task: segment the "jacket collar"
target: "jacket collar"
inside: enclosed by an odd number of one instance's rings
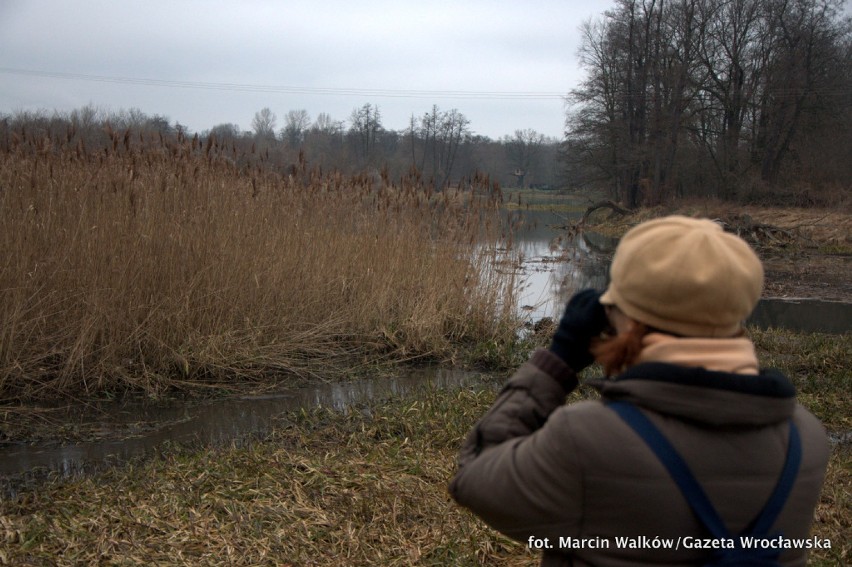
[[[657,362],[649,362],[635,365],[613,380],[592,380],[588,383],[599,390],[605,399],[623,399],[656,412],[687,420],[714,425],[741,425],[760,426],[779,422],[790,418],[796,406],[796,391],[792,383],[780,372],[773,370],[765,370],[756,375],[746,375],[708,370],[701,367],[689,367]]]

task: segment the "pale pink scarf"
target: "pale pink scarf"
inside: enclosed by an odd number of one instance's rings
[[[744,337],[722,339],[714,338],[683,338],[660,333],[650,333],[643,338],[643,348],[637,362],[662,362],[691,367],[702,367],[708,370],[741,374],[758,374],[758,362],[753,343]]]

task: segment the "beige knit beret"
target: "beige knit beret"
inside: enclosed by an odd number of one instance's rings
[[[759,300],[763,285],[763,267],[755,252],[741,238],[726,232],[715,222],[705,219],[695,219],[683,216],[669,216],[640,224],[628,231],[617,246],[610,269],[610,285],[600,300],[602,304],[613,304],[631,318],[661,330],[684,336],[705,337],[729,337],[736,334]]]

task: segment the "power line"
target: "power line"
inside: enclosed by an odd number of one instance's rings
[[[489,91],[377,89],[295,86],[183,81],[146,78],[97,75],[32,70],[0,67],[0,73],[15,75],[67,80],[174,88],[180,88],[242,92],[281,94],[354,95],[370,97],[417,98],[443,98],[493,100],[564,100],[566,93],[534,91]]]

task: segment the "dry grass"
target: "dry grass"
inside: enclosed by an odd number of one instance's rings
[[[852,246],[852,215],[847,207],[838,209],[782,207],[728,204],[716,202],[690,204],[684,209],[686,213],[725,220],[733,219],[746,214],[757,223],[774,226],[789,232],[802,239],[803,243],[810,246]]]
[[[474,249],[481,238],[495,238],[499,192],[482,186],[479,195],[431,194],[411,180],[351,178],[309,170],[304,161],[287,172],[272,172],[260,156],[239,156],[212,142],[205,147],[187,139],[151,141],[113,134],[113,147],[93,154],[64,140],[28,139],[25,132],[0,150],[0,243],[6,259],[0,271],[0,399],[42,399],[69,394],[87,396],[139,391],[156,396],[169,389],[276,373],[327,378],[339,367],[385,359],[450,358],[459,344],[507,338],[512,290]]]
[[[805,334],[776,329],[764,330],[752,328],[749,332],[750,338],[754,341],[761,365],[780,369],[792,380],[797,389],[799,401],[820,419],[830,434],[836,438],[845,437],[845,441],[834,446],[821,496],[815,515],[812,533],[832,542],[833,549],[811,552],[808,565],[831,566],[847,564],[852,553],[852,540],[848,537],[852,530],[852,448],[847,437],[852,429],[852,375],[849,371],[852,360],[852,335]]]
[[[305,410],[284,415],[276,431],[263,441],[237,448],[170,451],[168,456],[79,479],[52,481],[0,502],[0,564],[23,565],[538,565],[538,558],[520,544],[509,541],[454,504],[445,491],[462,438],[493,401],[494,387],[449,391],[432,389],[339,413],[326,409]],[[836,337],[752,330],[762,363],[778,367],[793,378],[803,401],[831,431],[848,431],[850,410],[848,368],[851,343]],[[813,550],[808,564],[831,566],[847,562],[852,546],[848,536],[852,527],[852,463],[848,442],[834,446],[823,491],[814,517],[813,535],[832,541],[832,550]],[[572,394],[571,402],[590,394],[586,388]],[[823,403],[833,393],[837,399]]]

